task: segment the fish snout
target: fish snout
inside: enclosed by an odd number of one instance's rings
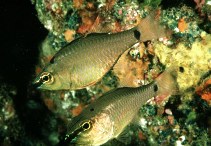
[[[32,83],[33,88],[35,88],[39,89],[43,83],[40,78],[37,77]]]
[[[49,72],[42,72],[41,74],[37,76],[33,83],[33,86],[36,88],[41,88],[42,86],[42,89],[44,85],[47,86],[45,85],[50,85],[54,82],[54,78],[52,74]]]

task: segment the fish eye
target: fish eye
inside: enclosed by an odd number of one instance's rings
[[[83,128],[84,132],[85,131],[91,128],[91,122],[89,121],[87,121],[85,122],[80,126]]]
[[[40,78],[43,83],[48,83],[48,84],[53,82],[53,80],[54,80],[52,75],[51,74],[47,72],[43,72]]]
[[[44,82],[48,82],[49,80],[49,76],[45,75],[42,77],[42,79]]]

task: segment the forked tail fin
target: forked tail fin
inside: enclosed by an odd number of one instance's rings
[[[141,34],[140,41],[144,42],[144,41],[156,39],[163,37],[165,37],[169,38],[172,33],[171,31],[164,26],[160,24],[159,19],[159,17],[156,11],[152,11],[151,13],[150,11],[150,14],[141,20],[137,27],[137,29]]]
[[[178,95],[179,93],[178,85],[177,82],[176,77],[177,79],[177,73],[175,68],[174,67],[170,67],[172,68],[169,68],[165,71],[159,76],[155,79],[157,83],[158,87],[158,91],[157,95],[159,96],[160,95],[167,95],[165,96],[172,95]]]

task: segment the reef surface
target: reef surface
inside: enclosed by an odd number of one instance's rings
[[[179,87],[179,94],[174,96],[153,98],[150,102],[141,107],[135,123],[131,123],[126,129],[127,134],[126,141],[129,145],[195,145],[200,146],[211,145],[211,36],[211,1],[207,0],[194,0],[190,1],[186,0],[180,1],[175,0],[171,4],[166,0],[144,0],[140,1],[136,0],[98,0],[94,1],[82,0],[50,0],[46,1],[42,0],[33,0],[32,2],[36,9],[38,17],[43,26],[48,30],[48,34],[39,47],[39,56],[34,75],[38,74],[41,70],[50,60],[55,53],[68,43],[81,36],[96,32],[101,33],[105,32],[110,33],[115,33],[129,29],[140,23],[142,18],[146,17],[152,9],[156,9],[157,16],[163,26],[171,30],[172,34],[170,38],[162,38],[139,43],[128,49],[119,59],[111,71],[106,74],[101,81],[92,86],[81,90],[73,91],[37,91],[29,87],[28,89],[31,95],[39,94],[40,100],[34,101],[29,99],[25,107],[28,111],[26,115],[30,118],[30,111],[39,115],[43,118],[41,124],[35,124],[41,133],[32,134],[33,136],[27,135],[27,124],[23,124],[17,113],[14,98],[17,94],[16,87],[12,87],[6,83],[2,83],[0,87],[0,138],[1,136],[0,144],[5,145],[13,145],[18,142],[21,145],[56,145],[67,130],[67,123],[75,116],[79,114],[86,106],[105,93],[120,86],[125,86],[136,87],[150,83],[166,68],[173,66],[175,67],[178,75],[177,80]],[[125,144],[115,139],[114,141],[104,144],[107,145],[121,145]]]

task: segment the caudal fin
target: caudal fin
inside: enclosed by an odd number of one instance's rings
[[[137,27],[137,29],[141,34],[141,41],[143,41],[143,42],[148,40],[157,39],[163,37],[168,37],[166,38],[170,37],[170,36],[172,32],[166,28],[164,27],[166,26],[161,25],[159,21],[158,15],[156,11],[152,11],[147,17],[141,20]]]
[[[158,87],[158,91],[157,95],[159,96],[160,95],[167,95],[165,96],[172,95],[178,95],[179,93],[178,85],[177,82],[176,77],[177,79],[177,73],[175,68],[173,67],[170,68],[165,71],[159,76],[156,79],[156,80]]]

